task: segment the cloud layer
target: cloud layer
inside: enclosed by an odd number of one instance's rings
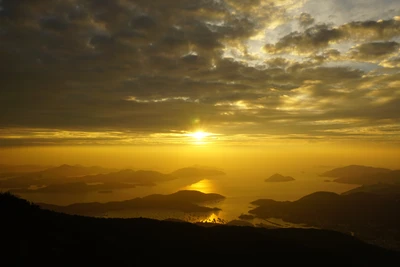
[[[328,12],[323,16],[314,13],[314,1],[206,0],[156,0],[152,1],[134,0],[82,0],[55,1],[49,0],[2,0],[0,4],[0,145],[116,143],[150,143],[156,139],[174,143],[182,134],[199,129],[219,134],[218,140],[265,138],[339,139],[364,138],[370,140],[398,140],[400,124],[400,62],[399,58],[400,24],[400,5],[387,1],[395,10],[388,13],[360,8],[362,13],[350,12],[346,22],[338,18],[334,24]],[[368,4],[380,6],[380,2],[370,0]],[[347,3],[336,1],[338,7]]]

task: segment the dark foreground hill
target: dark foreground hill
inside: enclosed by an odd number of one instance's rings
[[[285,264],[302,264],[324,266],[398,266],[400,256],[398,253],[367,244],[353,237],[338,232],[313,229],[281,229],[271,230],[260,228],[232,226],[224,226],[204,227],[188,223],[161,221],[146,219],[114,219],[96,218],[68,215],[42,209],[10,194],[0,194],[1,232],[2,253],[0,266],[149,266],[217,266],[237,266]]]

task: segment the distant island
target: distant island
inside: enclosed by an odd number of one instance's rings
[[[336,178],[333,182],[349,184],[370,185],[380,183],[389,183],[391,184],[400,183],[400,170],[392,170],[384,168],[379,168],[367,166],[357,165],[351,165],[347,166],[333,169],[324,173],[320,174],[321,177],[325,177]]]
[[[277,218],[293,223],[305,224],[315,227],[340,231],[347,233],[352,233],[366,241],[400,249],[400,216],[397,215],[400,213],[400,194],[390,194],[381,195],[372,193],[362,192],[359,190],[354,193],[350,193],[341,195],[331,192],[316,192],[305,196],[295,201],[277,201],[270,199],[259,199],[250,203],[258,207],[249,211],[250,214],[262,219]],[[388,235],[389,232],[393,234]]]
[[[3,244],[1,262],[3,266],[72,266],[76,265],[99,266],[173,266],[179,263],[202,266],[210,265],[221,266],[255,265],[264,262],[271,264],[285,265],[304,264],[308,266],[339,266],[345,263],[354,263],[358,266],[399,266],[400,253],[365,243],[352,236],[333,231],[314,229],[268,229],[252,227],[247,223],[235,221],[231,224],[248,226],[236,226],[209,224],[193,224],[175,220],[163,221],[143,218],[127,219],[96,218],[70,215],[42,209],[31,203],[7,193],[0,193],[0,207],[2,231],[1,239]]]
[[[289,176],[284,176],[280,174],[277,173],[273,175],[266,179],[265,178],[265,182],[285,182],[294,181],[295,179],[293,177]]]
[[[72,183],[52,184],[36,189],[11,189],[10,191],[14,193],[62,193],[67,194],[86,193],[93,192],[97,191],[101,193],[107,193],[112,192],[112,190],[135,188],[138,184],[134,184],[115,182],[111,182],[96,184],[88,184],[84,182],[70,182]],[[152,186],[156,184],[150,183],[142,186]]]
[[[217,202],[225,199],[225,197],[221,195],[212,193],[208,194],[192,190],[183,190],[169,195],[154,194],[141,198],[135,198],[130,200],[120,201],[116,201],[104,203],[92,202],[94,203],[78,203],[64,206],[42,203],[37,203],[41,208],[74,215],[101,216],[111,211],[134,210],[172,210],[181,211],[187,213],[192,213],[196,212],[207,213],[220,211],[220,208],[213,208],[197,205],[206,202]]]
[[[368,185],[364,185],[348,191],[347,191],[341,194],[344,195],[349,195],[355,193],[362,193],[360,192],[366,193],[370,193],[387,196],[391,196],[398,197],[400,200],[400,184],[393,184],[377,183],[379,184]]]
[[[59,166],[42,169],[24,165],[12,167],[8,166],[4,166],[0,168],[0,189],[4,189],[11,190],[18,193],[57,193],[85,193],[95,191],[106,191],[130,188],[141,186],[155,186],[156,184],[173,181],[177,181],[183,186],[195,183],[207,177],[225,175],[225,173],[216,169],[201,167],[189,167],[179,169],[167,174],[156,171],[148,170],[138,170],[126,169],[120,170],[95,166],[87,167],[80,165],[72,165],[64,164]],[[1,173],[2,169],[5,173]]]
[[[348,165],[348,166],[336,168],[335,168],[319,175],[322,177],[326,177],[335,178],[342,177],[359,176],[375,174],[382,173],[386,173],[391,171],[390,169],[382,168],[378,168],[369,166],[357,165]]]

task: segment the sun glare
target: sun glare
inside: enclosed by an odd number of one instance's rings
[[[208,133],[202,131],[198,131],[193,133],[190,135],[199,141],[203,139],[209,135]]]
[[[206,179],[205,179],[191,185],[185,187],[184,190],[192,190],[199,191],[203,193],[211,193],[216,191],[215,185],[210,180]]]
[[[199,129],[192,132],[188,132],[184,135],[189,138],[188,139],[187,141],[193,144],[199,145],[200,144],[208,144],[212,143],[216,140],[216,136],[218,136],[218,134],[213,133],[204,131]]]

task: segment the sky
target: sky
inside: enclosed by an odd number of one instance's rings
[[[379,148],[386,147],[392,158],[400,154],[400,2],[395,0],[207,0],[1,0],[0,6],[0,151],[18,147],[103,146],[225,146],[273,146],[277,144],[303,144],[304,148],[318,144],[348,147],[356,143],[361,154],[362,147]]]

